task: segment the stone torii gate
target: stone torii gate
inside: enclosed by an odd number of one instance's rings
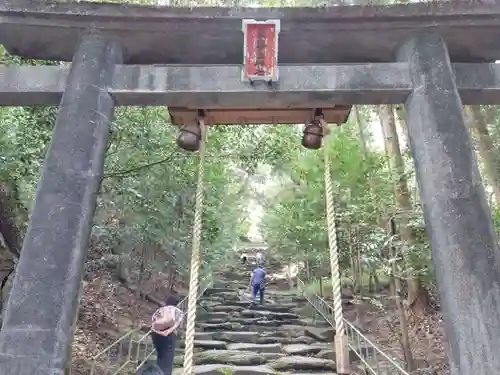
[[[69,351],[96,196],[100,184],[113,109],[117,105],[168,105],[177,124],[194,120],[200,108],[217,123],[225,116],[226,121],[268,123],[272,111],[276,123],[308,118],[311,109],[322,108],[328,122],[343,122],[352,104],[405,104],[409,138],[416,168],[444,313],[453,375],[492,375],[500,370],[500,256],[486,198],[462,112],[462,104],[500,104],[500,66],[492,63],[500,58],[500,5],[448,3],[385,6],[277,9],[168,8],[87,3],[37,3],[26,0],[3,0],[0,5],[0,40],[9,52],[29,58],[72,61],[71,67],[0,67],[0,105],[61,105],[36,195],[36,200],[0,335],[0,374],[5,375],[60,375],[70,357]],[[243,47],[241,29],[242,19],[280,19],[279,81],[273,86],[241,82]]]

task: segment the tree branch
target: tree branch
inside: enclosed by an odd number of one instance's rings
[[[103,179],[111,177],[125,177],[130,174],[135,172],[155,166],[170,161],[174,156],[187,157],[190,155],[176,154],[177,150],[170,152],[167,158],[161,160],[146,164],[135,167],[130,169],[113,172],[104,175]],[[205,156],[208,158],[212,157],[219,158],[230,156],[236,154],[230,153],[226,153],[228,154],[210,155]]]
[[[167,157],[161,160],[155,162],[142,165],[126,170],[123,170],[106,174],[104,175],[103,179],[111,177],[124,177],[134,172],[141,171],[139,170],[147,169],[154,166],[170,161],[174,155],[175,151],[172,151]]]

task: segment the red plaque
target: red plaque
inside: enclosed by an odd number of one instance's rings
[[[243,20],[244,44],[244,65],[242,75],[242,81],[255,81],[259,80],[270,81],[278,81],[278,69],[277,65],[278,57],[278,36],[280,29],[280,20],[259,21],[251,20]]]

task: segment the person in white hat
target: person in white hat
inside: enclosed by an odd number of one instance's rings
[[[151,331],[152,338],[157,354],[157,366],[163,371],[164,375],[171,375],[173,367],[176,343],[177,339],[176,335],[176,331],[182,323],[184,314],[177,306],[179,302],[177,298],[173,295],[167,298],[166,305],[158,309],[152,316]]]

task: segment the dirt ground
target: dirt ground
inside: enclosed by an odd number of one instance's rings
[[[83,284],[78,319],[72,349],[72,375],[89,375],[92,358],[130,330],[149,325],[152,314],[160,305],[147,299],[144,295],[156,301],[165,301],[168,292],[157,286],[142,285],[140,294],[133,288],[129,288],[118,281],[111,271],[101,270],[87,277]],[[162,276],[158,275],[150,281],[162,284]],[[182,298],[185,292],[182,284],[176,288]]]
[[[444,346],[445,338],[442,316],[438,311],[432,311],[424,317],[420,318],[410,314],[408,318],[410,343],[416,367],[420,369],[427,369],[426,374],[446,375],[450,373]],[[346,317],[349,321],[356,322],[376,345],[388,355],[399,360],[404,361],[403,350],[400,341],[401,331],[395,306],[386,298],[377,299],[378,303],[363,302],[359,307],[359,317],[354,307],[346,312]]]

